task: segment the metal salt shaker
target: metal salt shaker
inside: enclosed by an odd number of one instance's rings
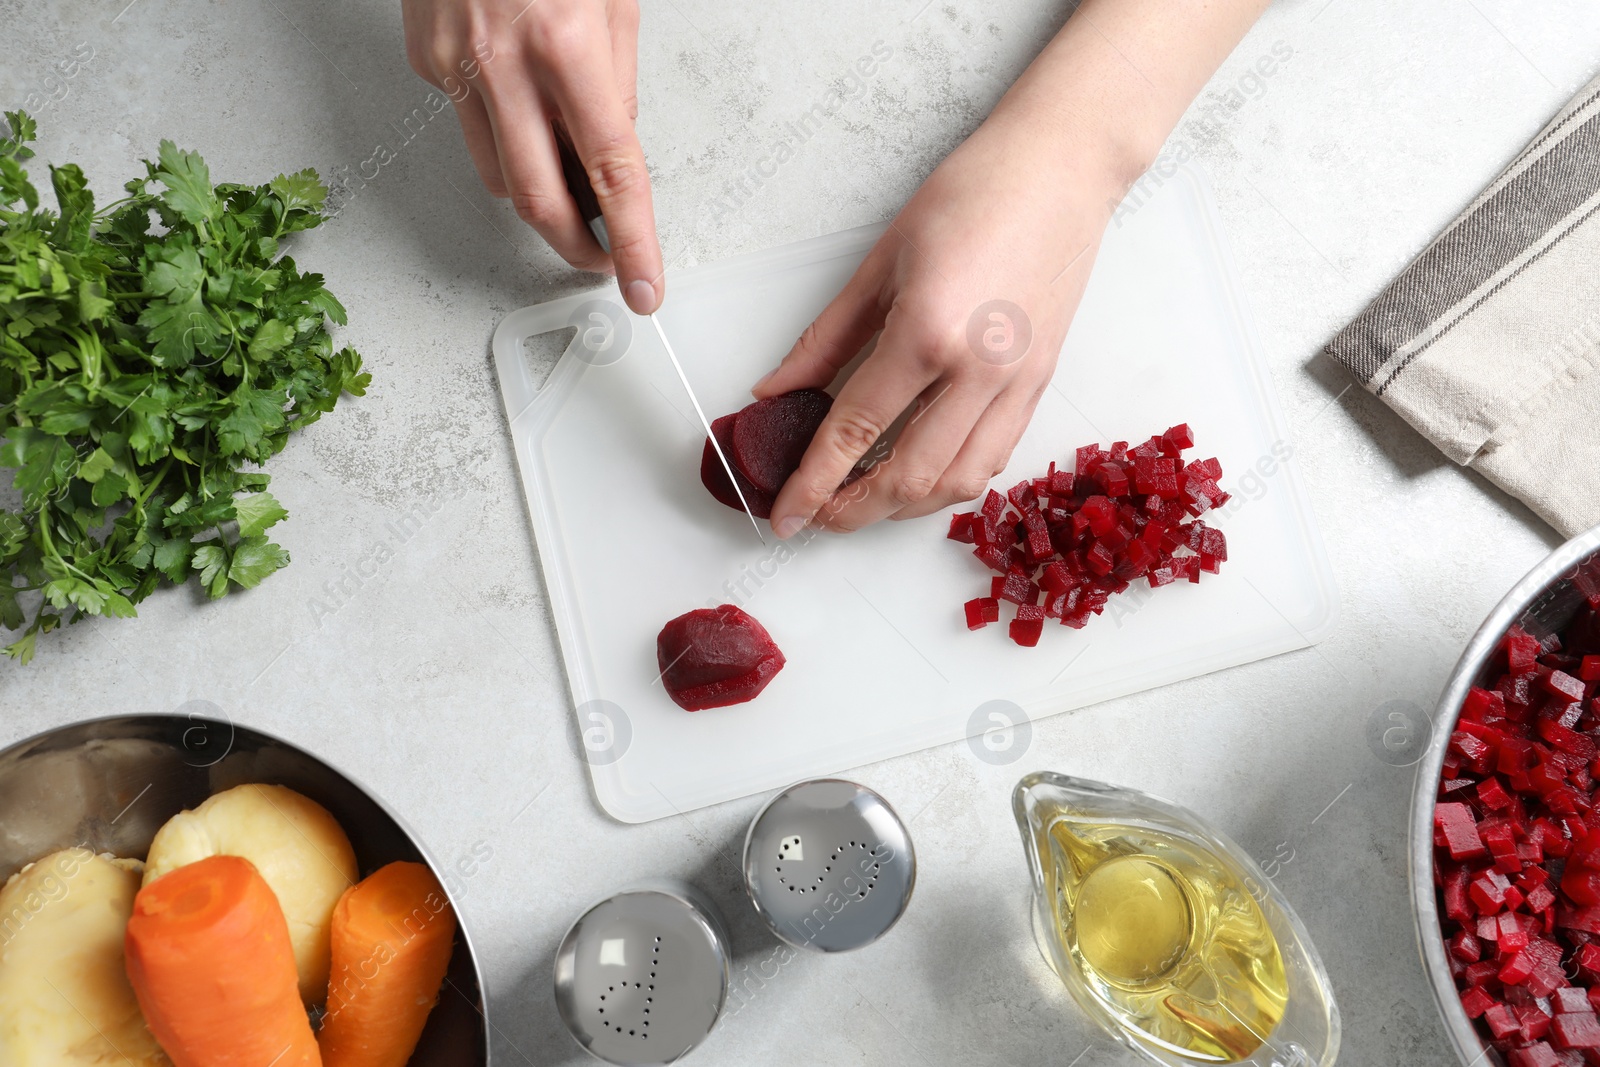
[[[900,917],[910,899],[915,879],[915,855],[906,827],[884,798],[866,787],[840,779],[814,779],[788,787],[766,804],[753,820],[746,837],[743,860],[746,887],[755,908],[776,936],[794,947],[823,952],[847,951],[868,945],[885,934]]]
[[[555,994],[560,1017],[579,1044],[600,1060],[625,1067],[652,1067],[675,1062],[696,1047],[711,1031],[723,1010],[730,984],[730,943],[723,923],[713,903],[694,887],[679,883],[655,883],[619,893],[593,906],[573,924],[560,945],[555,964]]]

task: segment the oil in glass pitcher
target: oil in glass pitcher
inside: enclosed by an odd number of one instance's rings
[[[1049,773],[1036,773],[1021,780],[1012,801],[1034,877],[1035,925],[1043,952],[1076,1001],[1118,1039],[1161,1065],[1252,1063],[1264,1067],[1325,1067],[1335,1061],[1340,1024],[1330,985],[1306,933],[1288,905],[1245,853],[1185,810],[1144,794]]]

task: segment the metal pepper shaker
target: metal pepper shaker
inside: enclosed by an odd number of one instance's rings
[[[625,1067],[653,1067],[675,1062],[697,1046],[711,1032],[723,1010],[730,984],[730,944],[722,919],[711,901],[694,887],[679,883],[654,883],[611,896],[590,908],[569,929],[558,950],[555,967],[555,995],[560,1018],[581,1046],[600,1060]]]
[[[757,814],[748,831],[742,858],[747,891],[758,913],[779,938],[795,947],[823,952],[840,952],[862,947],[882,937],[904,913],[915,883],[915,856],[907,828],[881,795],[863,786],[840,779],[815,779],[792,785],[775,796]]]

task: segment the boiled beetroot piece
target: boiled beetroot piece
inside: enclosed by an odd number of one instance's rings
[[[743,476],[732,457],[732,446],[735,425],[740,413],[719,417],[711,423],[712,432],[730,463],[752,513],[758,518],[769,519],[775,495],[763,492]],[[709,439],[704,443],[700,473],[703,484],[718,501],[735,510],[743,511],[740,501],[711,443]]]
[[[1015,618],[1009,625],[1009,635],[1013,641],[1022,646],[1031,647],[1036,645],[1042,633],[1044,614],[1044,608],[1035,605],[1025,604],[1018,607]]]
[[[971,600],[965,603],[964,608],[967,625],[970,630],[976,630],[999,619],[999,603],[996,598],[984,597]]]
[[[724,604],[712,609],[695,609],[668,622],[657,637],[657,657],[663,685],[673,701],[686,710],[695,711],[738,704],[754,699],[783,667],[786,660],[764,627],[755,619],[735,605]]]
[[[1141,579],[1151,588],[1182,582],[1199,583],[1203,574],[1216,574],[1228,557],[1224,534],[1198,519],[1202,514],[1227,502],[1228,494],[1219,487],[1223,469],[1215,458],[1185,461],[1182,453],[1194,445],[1194,435],[1185,423],[1136,445],[1115,441],[1108,450],[1090,444],[1077,449],[1069,469],[1051,464],[1043,476],[1015,483],[1004,495],[989,489],[978,511],[953,515],[947,538],[971,546],[973,555],[999,576],[992,579],[989,598],[1017,604],[1014,622],[1007,631],[1018,644],[1035,645],[1046,618],[1076,629],[1104,610],[1107,600]],[[1600,659],[1587,667],[1582,659],[1572,658],[1541,676],[1539,693],[1575,703],[1584,685],[1600,677]],[[1583,742],[1568,736],[1572,723],[1558,720],[1545,728],[1546,740],[1574,757],[1582,757]],[[1525,641],[1508,648],[1508,657],[1531,662],[1534,652]],[[970,630],[973,626],[973,601],[965,609]],[[1594,583],[1595,600],[1600,601],[1600,581]]]
[[[741,410],[733,427],[731,460],[757,488],[775,498],[790,475],[798,468],[806,450],[832,406],[832,397],[820,390],[803,389],[758,401]]]

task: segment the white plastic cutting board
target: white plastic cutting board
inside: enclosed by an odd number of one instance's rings
[[[493,350],[573,698],[599,802],[620,821],[642,822],[963,738],[1005,724],[982,705],[1007,700],[1033,719],[1306,646],[1330,632],[1335,614],[1335,591],[1267,374],[1203,182],[1185,171],[1107,236],[1054,378],[997,489],[1043,472],[1050,460],[1069,463],[1081,443],[1142,439],[1185,420],[1195,429],[1198,456],[1218,455],[1238,503],[1215,521],[1227,534],[1230,557],[1220,573],[1113,605],[1081,631],[1049,623],[1035,649],[1010,643],[1004,623],[969,633],[961,604],[988,591],[990,575],[964,546],[945,539],[949,512],[913,522],[887,522],[849,536],[822,535],[795,549],[760,546],[746,518],[714,501],[698,480],[703,437],[653,329],[627,313],[610,289],[513,311],[498,325]],[[881,229],[870,226],[673,274],[660,318],[707,412],[713,418],[749,403],[749,391],[846,281]],[[663,623],[680,613],[719,602],[736,602],[765,624],[789,662],[758,699],[741,706],[687,714],[669,701],[658,680],[654,640]],[[541,389],[530,374],[524,339],[573,325],[582,327]]]

